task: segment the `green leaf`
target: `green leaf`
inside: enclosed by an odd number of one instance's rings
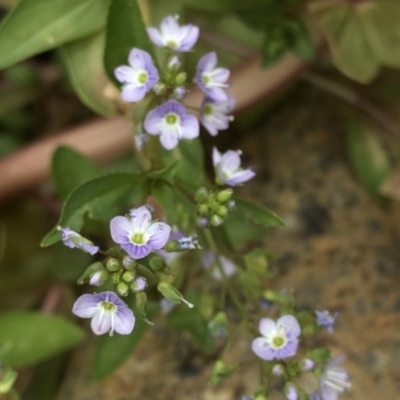
[[[0,314],[0,349],[2,362],[13,367],[19,367],[29,365],[46,359],[62,352],[76,345],[84,338],[84,334],[83,330],[71,322],[59,316],[51,315],[46,315],[35,312],[10,312]]]
[[[67,44],[61,47],[59,51],[70,81],[74,90],[82,102],[92,110],[102,116],[109,117],[116,114],[116,106],[110,99],[106,97],[107,90],[114,89],[105,72],[103,62],[103,56],[105,41],[105,31],[100,32],[82,39]]]
[[[174,182],[174,178],[177,172],[178,164],[177,160],[161,170],[152,171],[146,174],[147,178],[153,180],[159,180],[167,182],[171,184]]]
[[[286,25],[291,37],[291,43],[290,48],[296,55],[302,59],[308,60],[314,57],[315,53],[314,47],[310,33],[307,27],[303,21],[299,19],[294,20],[287,20]]]
[[[265,0],[248,0],[244,2],[243,0],[190,0],[183,0],[184,4],[191,7],[208,11],[214,11],[218,12],[225,11],[231,11],[235,10],[251,8],[266,4],[265,3]]]
[[[80,186],[69,195],[64,204],[60,219],[57,224],[43,239],[41,243],[42,248],[52,245],[60,240],[60,235],[57,230],[57,226],[68,227],[79,232],[83,225],[83,218],[86,213],[93,219],[98,220],[108,220],[119,212],[121,208],[129,203],[133,203],[139,200],[142,195],[144,182],[144,178],[140,175],[125,173],[116,173],[97,178],[85,183]]]
[[[266,31],[261,51],[262,55],[262,65],[264,68],[268,68],[275,64],[284,56],[290,45],[290,39],[288,35],[285,27],[281,24],[271,24]]]
[[[126,65],[128,61],[128,56],[131,49],[135,47],[149,52],[154,58],[153,47],[147,33],[145,24],[137,0],[120,0],[111,2],[107,23],[107,30],[104,60],[105,69],[109,77],[115,82],[117,82],[114,75],[115,68],[121,65]]]
[[[61,45],[87,36],[101,29],[105,25],[107,9],[110,0],[21,0],[17,5],[6,17],[0,25],[0,69],[5,68],[36,54],[55,48]]]
[[[79,186],[88,181],[93,179],[99,175],[99,170],[92,161],[82,154],[66,146],[60,146],[54,152],[52,160],[52,172],[54,181],[56,186],[57,192],[62,200],[65,200],[70,193]]]
[[[389,156],[383,147],[380,139],[376,131],[369,126],[358,121],[354,121],[350,126],[347,136],[347,147],[351,163],[356,174],[364,186],[371,195],[378,196],[380,185],[389,174],[391,170],[391,165]]]
[[[148,328],[148,324],[141,320],[136,319],[135,325],[132,334],[128,335],[115,335],[111,337],[107,335],[104,335],[98,338],[94,354],[92,368],[93,374],[96,379],[104,379],[110,374],[130,355],[141,339]],[[147,316],[151,318],[155,315],[159,306],[149,302],[147,309]]]
[[[167,220],[170,225],[174,225],[176,220],[176,207],[173,188],[169,183],[164,182],[160,181],[155,181],[151,187],[151,194],[160,201],[167,216]]]
[[[244,218],[252,220],[254,222],[266,227],[277,226],[284,226],[284,223],[277,214],[265,207],[261,205],[236,197],[234,198],[236,205],[236,213]]]

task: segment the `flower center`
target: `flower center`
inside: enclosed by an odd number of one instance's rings
[[[210,79],[208,75],[204,73],[201,76],[202,83],[206,86],[210,83]]]
[[[106,301],[102,301],[100,304],[101,307],[106,311],[112,312],[116,310],[116,307],[114,303]]]
[[[142,245],[146,243],[147,242],[147,238],[145,233],[141,232],[135,232],[131,237],[131,242],[138,245]]]
[[[178,122],[179,118],[179,116],[177,114],[173,113],[169,113],[165,116],[165,120],[168,125],[174,125]]]
[[[272,340],[272,345],[277,349],[283,347],[286,343],[286,338],[283,336],[276,335]]]
[[[203,111],[203,113],[205,116],[209,116],[213,114],[213,106],[209,103],[208,103],[204,106]]]
[[[175,49],[177,47],[177,43],[175,41],[171,40],[169,40],[168,42],[167,40],[166,46],[172,49]]]
[[[148,73],[145,71],[143,71],[138,74],[138,82],[142,84],[146,84],[148,80]]]

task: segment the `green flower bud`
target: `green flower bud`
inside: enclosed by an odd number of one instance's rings
[[[122,296],[126,296],[128,294],[129,290],[129,286],[124,282],[119,282],[116,289],[118,293]]]
[[[121,271],[118,271],[112,274],[111,275],[111,282],[115,284],[118,284],[120,282],[122,273]]]
[[[198,208],[199,214],[204,215],[208,215],[209,213],[209,209],[208,205],[203,203],[204,204],[200,204]]]
[[[160,82],[159,82],[155,84],[153,88],[154,92],[158,95],[161,95],[165,93],[166,89],[166,85],[164,83]]]
[[[221,190],[223,191],[218,192],[216,197],[219,202],[224,203],[231,199],[231,198],[233,194],[233,190],[229,188],[230,189]]]
[[[106,266],[109,271],[114,272],[119,270],[121,266],[119,261],[117,259],[113,258],[109,258],[106,263]]]
[[[179,86],[183,85],[186,82],[187,76],[186,72],[181,72],[177,74],[175,78],[175,84]]]
[[[183,295],[175,288],[171,285],[166,282],[162,282],[158,284],[157,289],[166,299],[174,303],[180,303],[182,302],[186,304],[189,308],[193,308],[193,304],[184,299]]]
[[[210,222],[212,226],[217,227],[223,224],[223,220],[219,215],[215,214],[214,213],[211,217]]]
[[[139,316],[144,317],[146,316],[147,296],[145,292],[139,292],[141,293],[137,293],[135,297],[136,305],[137,311],[138,309]]]
[[[208,196],[208,191],[205,187],[201,187],[196,191],[195,196],[195,201],[198,203],[202,203],[206,201]]]
[[[132,282],[135,278],[135,273],[132,271],[125,271],[122,276],[122,279],[126,282],[128,283]]]
[[[3,367],[0,371],[0,395],[3,394],[7,394],[12,388],[17,378],[18,374],[18,373],[11,368],[9,367]]]
[[[228,210],[227,207],[223,206],[219,206],[217,210],[217,214],[222,217],[226,216],[228,214]]]

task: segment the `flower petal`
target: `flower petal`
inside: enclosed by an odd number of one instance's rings
[[[269,318],[262,318],[259,323],[259,331],[264,337],[268,337],[272,336],[276,333],[277,329],[277,325],[276,325],[275,321]]]
[[[181,41],[180,45],[178,49],[175,50],[179,51],[184,52],[191,50],[197,41],[199,37],[199,32],[200,32],[198,27],[191,25],[181,26]]]
[[[117,80],[122,83],[126,83],[135,82],[136,73],[135,72],[132,68],[128,66],[123,65],[118,67],[114,70],[114,74]]]
[[[153,250],[151,246],[147,245],[138,245],[131,243],[124,243],[126,244],[121,244],[122,249],[125,250],[132,259],[140,259],[145,257],[150,254]]]
[[[166,132],[164,132],[160,137],[160,141],[162,145],[166,150],[170,150],[174,148],[178,145],[179,141],[179,137],[177,135],[170,131]]]
[[[256,175],[251,169],[246,169],[244,170],[240,170],[232,174],[229,179],[226,180],[226,183],[231,186],[235,186],[240,184],[246,182],[251,179]]]
[[[111,314],[108,312],[100,312],[100,311],[94,315],[91,321],[91,327],[93,331],[96,335],[101,335],[106,333],[110,331],[111,327]]]
[[[110,224],[110,228],[111,236],[114,242],[120,244],[128,243],[129,241],[129,236],[132,230],[131,224],[129,220],[127,218],[120,216],[118,216],[111,219]]]
[[[142,206],[135,209],[132,209],[130,212],[131,221],[131,225],[134,231],[142,232],[146,232],[149,227],[149,225],[151,221],[151,214],[148,208],[144,206]]]
[[[278,330],[283,329],[286,334],[287,334],[288,338],[296,338],[300,335],[301,331],[300,325],[295,317],[291,315],[284,315],[278,319],[277,324]]]
[[[136,102],[141,100],[145,97],[146,93],[146,87],[144,86],[139,86],[135,84],[126,84],[122,89],[121,96],[124,101],[129,102]]]
[[[254,339],[252,343],[252,351],[259,357],[263,359],[268,361],[274,359],[275,357],[275,350],[271,348],[271,347],[265,338],[260,337],[255,339]]]
[[[79,297],[75,302],[72,309],[72,312],[79,317],[84,318],[92,318],[98,311],[99,313],[98,302],[95,296],[90,294],[84,294]]]
[[[213,149],[212,158],[214,167],[218,165],[220,163],[221,159],[221,154],[216,147],[213,147]]]
[[[147,66],[150,64],[154,64],[152,62],[151,56],[147,52],[137,48],[133,48],[130,52],[128,58],[129,64],[134,68],[132,69],[141,70],[147,70]]]
[[[191,139],[195,138],[199,136],[199,123],[197,118],[193,115],[189,113],[187,113],[187,114],[183,116],[181,120],[182,134],[183,138],[190,139]]]
[[[151,28],[147,28],[147,31],[151,41],[157,46],[160,47],[164,47],[164,43],[162,39],[162,37],[159,30],[153,27],[149,27]]]
[[[133,330],[135,323],[135,317],[131,309],[130,309],[127,306],[119,308],[114,318],[114,328],[117,333],[125,335],[130,334]]]
[[[161,129],[161,125],[163,114],[159,111],[159,107],[155,109],[151,110],[147,115],[144,122],[144,128],[146,132],[152,135],[156,135],[160,134]]]
[[[166,16],[161,23],[160,30],[161,28],[161,35],[164,37],[175,37],[179,36],[180,27],[175,17],[171,16]]]
[[[147,232],[150,236],[148,243],[149,246],[157,250],[161,249],[165,245],[169,238],[171,232],[171,228],[168,224],[161,222],[155,222],[148,228]]]

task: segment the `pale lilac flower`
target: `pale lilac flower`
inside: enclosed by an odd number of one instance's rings
[[[200,89],[213,100],[219,102],[228,100],[228,94],[222,89],[229,86],[226,82],[229,78],[230,74],[229,70],[225,68],[217,68],[217,56],[215,52],[211,52],[202,57],[199,61],[197,68],[195,80]]]
[[[187,92],[187,90],[183,87],[179,86],[174,89],[174,97],[179,100],[181,100],[186,96]]]
[[[234,108],[235,104],[235,100],[233,96],[227,94],[228,98],[226,101],[217,102],[207,96],[203,100],[200,112],[200,120],[203,125],[212,136],[216,136],[219,131],[228,129],[230,121],[234,120],[233,119],[233,115],[227,115],[232,112]]]
[[[276,322],[272,319],[266,318],[261,319],[259,325],[259,331],[262,336],[253,340],[252,345],[253,352],[259,357],[268,361],[275,359],[283,359],[295,355],[296,353],[299,341],[298,336],[300,335],[301,331],[298,321],[293,315],[286,315],[279,318]]]
[[[217,183],[221,184],[225,184],[231,186],[236,186],[249,180],[253,178],[256,174],[250,169],[244,169],[240,168],[241,161],[240,159],[241,151],[234,151],[230,150],[222,154],[214,147],[213,150],[213,163],[216,175],[216,179]]]
[[[199,135],[199,123],[196,117],[188,112],[184,106],[176,100],[173,99],[166,102],[149,112],[146,117],[144,123],[144,127],[147,132],[152,135],[160,135],[160,141],[165,149],[170,150],[176,147],[181,139],[193,139]]]
[[[348,374],[344,369],[339,366],[344,360],[344,356],[339,356],[330,360],[325,366],[320,381],[320,394],[322,400],[337,400],[339,395],[351,388],[350,379]]]
[[[284,371],[284,370],[281,364],[276,364],[272,369],[272,374],[275,376],[279,376],[283,375]]]
[[[74,231],[69,228],[64,228],[58,225],[57,230],[61,232],[61,238],[64,245],[70,248],[78,248],[92,255],[96,254],[99,250],[99,247],[94,245],[91,241],[83,237],[78,233]]]
[[[311,393],[309,396],[309,400],[322,400],[320,396],[315,392]]]
[[[130,265],[135,262],[134,261],[131,257],[127,256],[125,256],[122,261],[123,266],[126,267],[130,266]]]
[[[329,311],[325,310],[321,311],[315,311],[315,312],[317,319],[317,324],[327,329],[328,333],[332,334],[334,332],[333,327],[336,320],[338,316],[338,312],[336,312],[332,315]]]
[[[141,151],[145,143],[148,142],[149,137],[147,134],[143,133],[139,133],[139,134],[134,136],[135,145],[137,149],[137,150]]]
[[[288,384],[285,388],[285,393],[287,400],[298,400],[298,396],[299,397],[296,389],[294,385],[292,384]]]
[[[207,252],[204,256],[202,260],[202,264],[206,270],[207,269],[212,268],[212,276],[217,280],[222,280],[223,277],[217,264],[214,256],[212,252]],[[218,257],[225,276],[229,278],[235,274],[237,267],[232,261],[222,255]]]
[[[138,208],[131,210],[129,218],[121,216],[114,217],[110,222],[110,229],[112,238],[114,242],[120,245],[123,250],[125,250],[132,259],[140,259],[145,257],[153,251],[161,249],[166,243],[170,235],[171,227],[165,223],[161,222],[152,221],[150,212],[146,206],[142,206]]]
[[[153,27],[148,28],[147,31],[152,42],[159,47],[166,47],[179,52],[186,52],[192,49],[199,37],[199,28],[191,24],[180,26],[177,21],[178,18],[173,16],[167,16],[161,23],[160,30]]]
[[[108,278],[108,274],[106,271],[102,271],[101,270],[97,271],[91,276],[89,281],[89,285],[94,286],[100,286],[106,282]]]
[[[173,56],[168,62],[167,69],[170,70],[174,71],[174,72],[178,71],[181,67],[182,63],[179,57],[175,56]]]
[[[79,297],[74,304],[72,312],[79,317],[84,318],[92,318],[91,325],[93,332],[97,335],[101,335],[109,332],[111,337],[115,331],[121,334],[126,335],[131,333],[134,327],[135,322],[135,318],[132,311],[114,292],[107,291],[102,293],[92,294],[85,294]]]
[[[121,96],[124,101],[131,102],[136,102],[142,100],[146,94],[159,80],[159,74],[151,58],[150,54],[142,50],[135,48],[133,48],[130,53],[128,59],[130,66],[124,65],[117,67],[114,72],[116,79],[123,84]]]

